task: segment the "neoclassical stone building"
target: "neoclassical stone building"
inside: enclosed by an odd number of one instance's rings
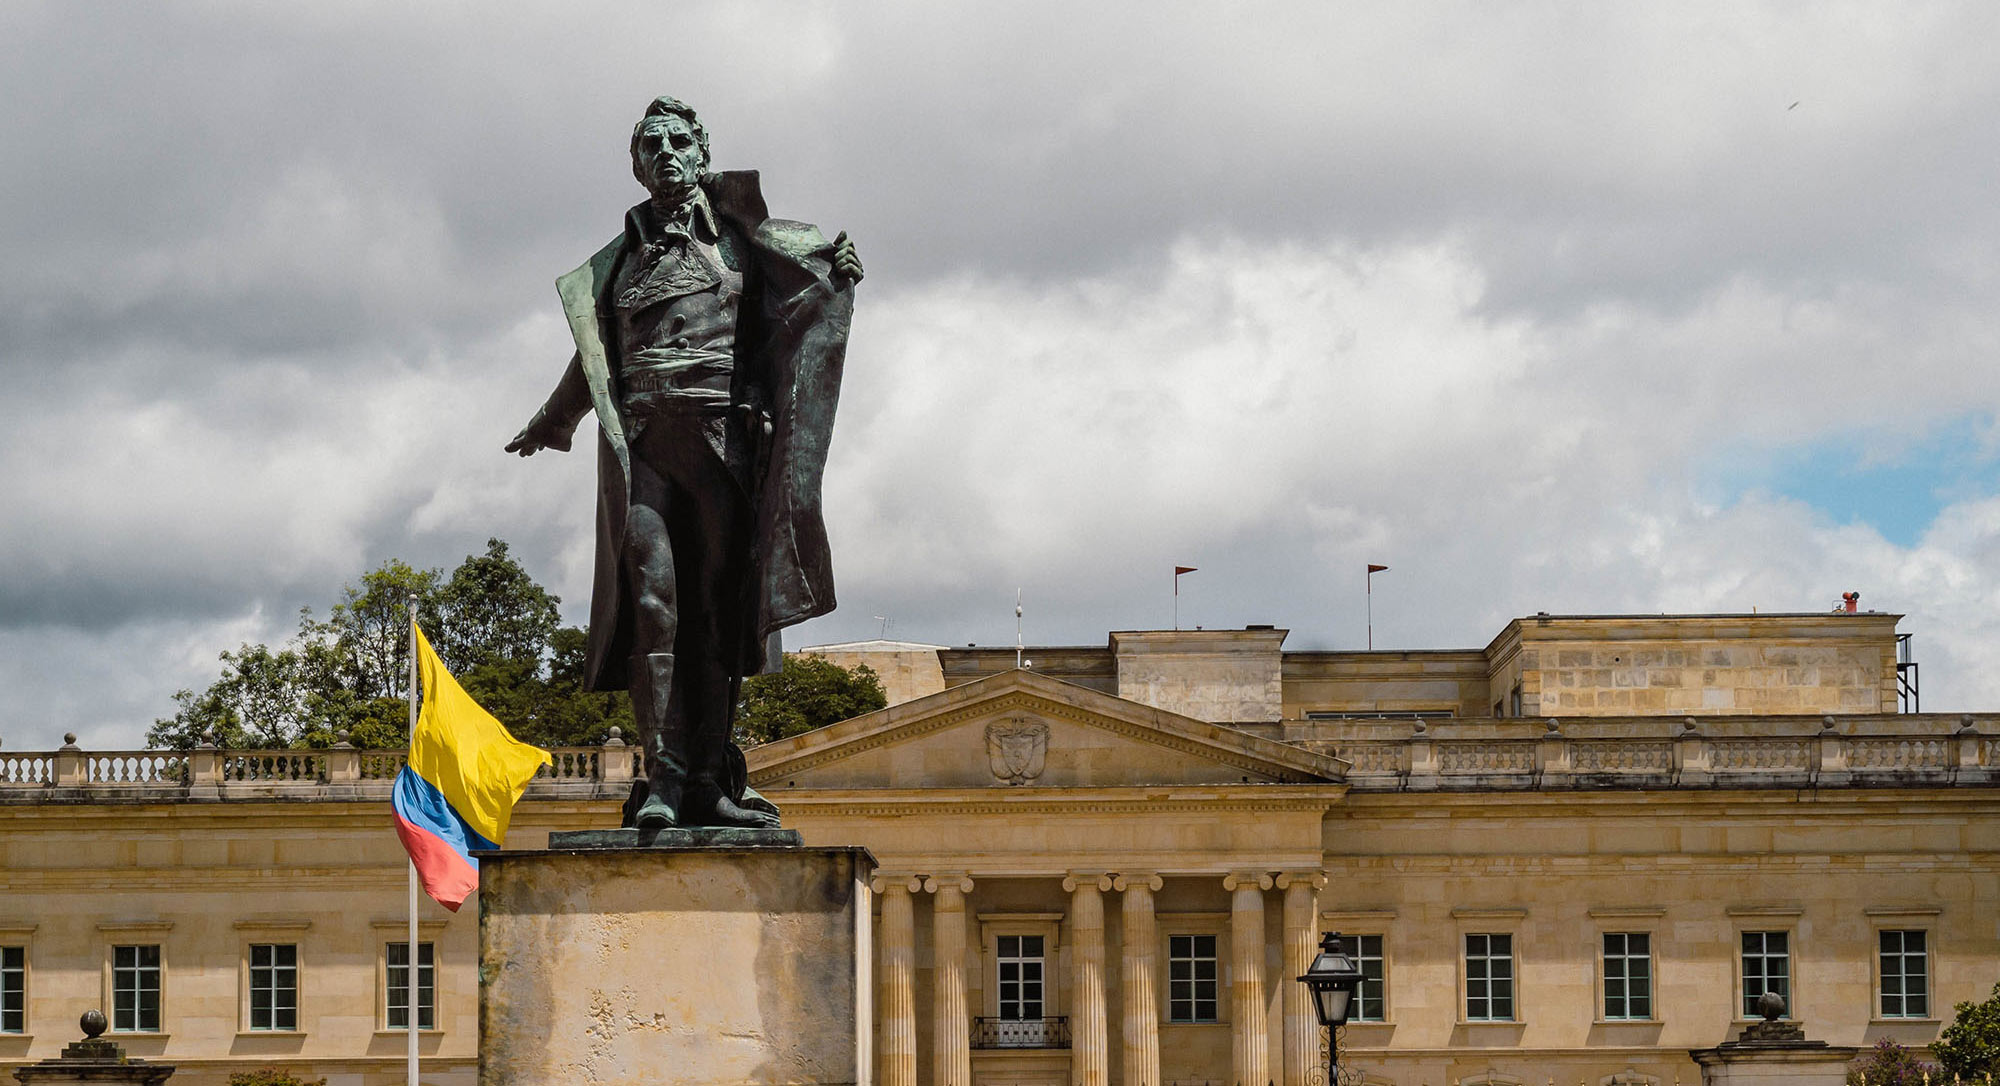
[[[1424,652],[1285,652],[1283,630],[1118,632],[1104,646],[1007,650],[868,643],[808,650],[877,667],[893,696],[888,709],[751,751],[752,777],[811,843],[861,843],[875,854],[876,1077],[885,1084],[1154,1086],[1322,1081],[1322,1043],[1296,982],[1323,930],[1347,934],[1369,977],[1343,1043],[1348,1074],[1399,1086],[1694,1083],[1689,1052],[1730,1038],[1767,987],[1783,994],[1811,1037],[1841,1044],[1932,1040],[1958,1000],[1983,998],[2000,977],[2000,727],[1992,716],[1903,712],[1895,615],[1526,617],[1477,650]],[[0,1064],[43,1058],[69,1040],[77,1013],[103,1005],[128,1052],[178,1063],[183,1081],[220,1083],[231,1069],[291,1066],[344,1086],[398,1082],[412,990],[402,910],[403,861],[386,813],[396,751],[109,753],[0,751]],[[470,1083],[476,1062],[476,917],[426,907],[415,987],[428,1082]],[[565,751],[518,811],[510,847],[540,847],[551,830],[613,825],[635,763],[632,749],[617,743]]]

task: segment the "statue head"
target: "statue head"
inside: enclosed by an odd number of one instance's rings
[[[658,200],[677,202],[690,196],[709,166],[709,142],[706,130],[691,107],[671,96],[661,96],[653,101],[633,130],[631,152],[634,176]]]

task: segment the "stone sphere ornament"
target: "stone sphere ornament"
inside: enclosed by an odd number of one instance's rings
[[[79,1022],[80,1027],[87,1038],[95,1039],[105,1032],[108,1027],[108,1020],[101,1010],[93,1009],[83,1013],[80,1017]]]

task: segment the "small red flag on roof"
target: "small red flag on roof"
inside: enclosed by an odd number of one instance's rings
[[[1187,567],[1178,565],[1174,567],[1174,572],[1176,576],[1190,572],[1196,572],[1198,567]]]
[[[1384,565],[1370,563],[1366,565],[1369,573],[1386,571],[1390,568]]]

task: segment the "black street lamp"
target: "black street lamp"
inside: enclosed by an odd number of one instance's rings
[[[1363,976],[1353,958],[1344,951],[1339,932],[1322,934],[1320,950],[1306,972],[1296,979],[1308,987],[1316,1015],[1321,1025],[1328,1029],[1328,1086],[1338,1086],[1337,1067],[1338,1055],[1336,1030],[1347,1022]]]

